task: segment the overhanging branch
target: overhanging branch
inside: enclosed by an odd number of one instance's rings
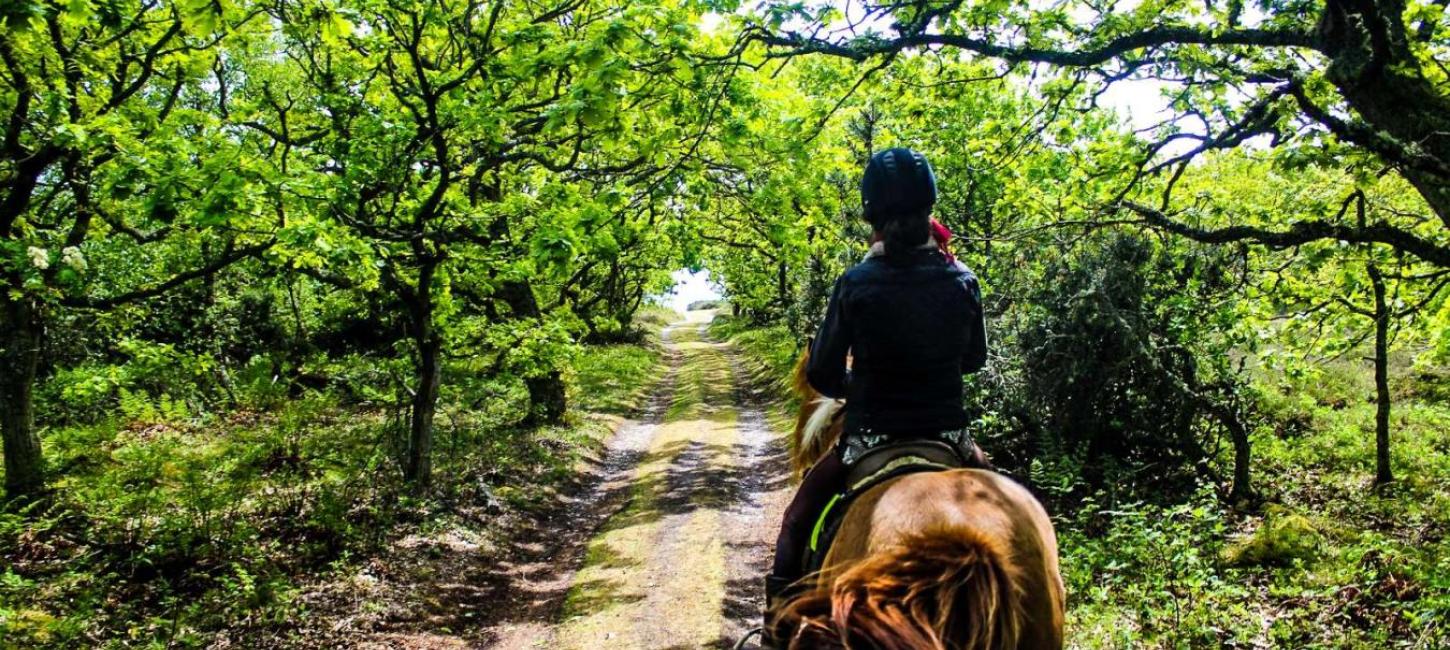
[[[1248,241],[1274,248],[1285,248],[1323,240],[1334,240],[1352,243],[1374,243],[1383,244],[1410,254],[1441,267],[1450,267],[1450,248],[1382,222],[1371,223],[1361,226],[1349,226],[1322,220],[1299,221],[1290,225],[1287,230],[1273,230],[1251,226],[1232,226],[1214,229],[1199,228],[1176,221],[1165,212],[1130,201],[1121,201],[1118,205],[1139,215],[1150,225],[1201,243],[1220,244]]]
[[[221,256],[202,266],[180,273],[165,281],[153,286],[102,298],[86,297],[71,297],[63,299],[60,303],[69,307],[103,310],[161,295],[192,280],[213,275],[229,265],[246,258],[259,255],[272,246],[274,242],[270,240],[260,244],[239,248],[229,244]]]
[[[761,32],[757,39],[768,46],[789,49],[782,56],[815,53],[822,53],[860,61],[878,55],[923,47],[940,46],[953,47],[1012,62],[1031,62],[1073,67],[1098,66],[1136,50],[1173,45],[1247,46],[1319,49],[1319,38],[1309,30],[1287,29],[1245,29],[1218,31],[1186,26],[1161,26],[1116,37],[1099,46],[1075,50],[1003,45],[984,39],[959,34],[913,33],[892,39],[860,38],[841,42],[807,36],[792,32],[783,35]]]

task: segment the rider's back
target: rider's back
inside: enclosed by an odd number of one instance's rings
[[[886,256],[873,256],[847,271],[838,282],[826,322],[816,342],[808,372],[812,384],[826,395],[846,398],[846,431],[861,434],[907,435],[962,428],[968,423],[962,400],[962,373],[978,370],[985,361],[985,336],[977,277],[964,267],[950,261],[934,248],[918,248]],[[840,370],[840,357],[848,348],[854,359],[849,381]]]

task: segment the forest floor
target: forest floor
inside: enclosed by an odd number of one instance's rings
[[[321,591],[334,595],[315,599],[310,636],[315,642],[331,638],[352,647],[389,648],[727,648],[758,622],[763,598],[759,588],[770,558],[776,524],[789,494],[784,448],[767,422],[764,399],[754,391],[735,349],[705,337],[712,312],[691,312],[686,320],[663,329],[666,366],[643,412],[619,422],[604,449],[577,482],[528,525],[512,531],[501,543],[434,536],[408,552],[409,544]],[[372,631],[360,636],[348,632],[361,627]]]

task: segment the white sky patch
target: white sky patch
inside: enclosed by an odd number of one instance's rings
[[[713,12],[706,12],[701,15],[697,24],[697,28],[703,33],[708,34],[713,34],[724,21],[724,17],[717,13]]]
[[[1099,106],[1115,110],[1128,118],[1130,127],[1135,130],[1149,129],[1173,117],[1173,113],[1169,108],[1169,99],[1163,95],[1165,89],[1176,87],[1175,84],[1152,79],[1129,79],[1113,83],[1099,98]]]
[[[654,301],[669,307],[683,314],[690,303],[705,300],[719,300],[722,296],[719,285],[710,280],[708,271],[692,272],[684,269],[675,271],[672,275],[675,284],[670,293],[655,297]]]
[[[1151,141],[1155,136],[1152,129],[1167,122],[1176,116],[1171,108],[1168,94],[1182,87],[1177,84],[1155,79],[1129,79],[1113,83],[1098,99],[1098,106],[1114,110],[1127,118],[1129,127],[1139,132],[1140,136]],[[1170,158],[1187,152],[1200,145],[1199,141],[1185,138],[1172,141],[1159,152],[1159,158]],[[1184,133],[1206,135],[1202,122],[1191,119],[1180,119],[1177,123]],[[1268,135],[1259,135],[1242,142],[1239,147],[1262,150],[1268,148],[1272,138]],[[1254,100],[1250,95],[1240,92],[1231,92],[1228,98],[1238,106],[1242,106]]]

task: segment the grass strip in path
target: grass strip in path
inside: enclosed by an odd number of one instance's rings
[[[734,496],[731,486],[739,450],[732,365],[725,346],[703,341],[699,330],[683,327],[676,332],[675,345],[683,358],[672,404],[642,463],[637,467],[629,504],[609,520],[588,546],[586,558],[564,603],[560,625],[549,646],[563,648],[619,647],[624,648],[703,647],[720,643],[722,603],[726,592],[726,533],[722,529]]]

